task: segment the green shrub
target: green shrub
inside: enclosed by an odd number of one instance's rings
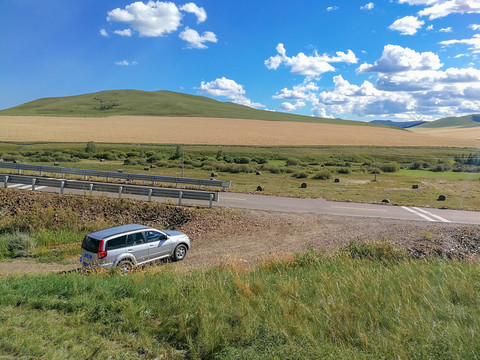
[[[294,158],[290,158],[286,160],[286,166],[297,166],[301,163],[300,162],[298,159]]]
[[[312,176],[312,179],[321,180],[327,180],[331,178],[331,174],[329,170],[323,169],[325,170],[322,170]]]
[[[35,249],[35,244],[33,240],[28,233],[16,231],[12,233],[7,233],[0,236],[0,256],[7,257],[23,257],[32,256]]]
[[[295,173],[291,176],[299,179],[303,179],[308,177],[308,174],[305,172],[298,172],[296,173]]]
[[[250,163],[250,159],[248,157],[242,156],[244,157],[238,157],[234,158],[234,163],[239,164],[248,164]]]
[[[262,157],[255,157],[257,158],[253,158],[252,161],[257,163],[258,164],[267,164],[268,162],[268,160],[266,158]]]
[[[353,259],[366,259],[378,261],[391,261],[396,262],[407,259],[410,256],[403,249],[399,248],[394,244],[390,242],[374,242],[370,243],[352,240],[348,245],[342,248],[342,251],[346,253]]]
[[[87,153],[94,153],[98,150],[96,150],[96,145],[93,141],[89,141],[86,146],[85,151]]]
[[[399,169],[399,165],[395,162],[390,162],[390,163],[380,166],[380,170],[386,173],[393,173],[398,171]]]
[[[342,174],[350,174],[350,169],[345,168],[341,168],[337,170],[337,173]]]

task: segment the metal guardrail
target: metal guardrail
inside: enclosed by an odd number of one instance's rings
[[[64,178],[66,174],[83,176],[86,181],[90,177],[97,177],[109,179],[109,178],[120,179],[131,181],[137,180],[142,181],[150,181],[154,186],[156,182],[161,183],[170,183],[192,185],[197,185],[201,188],[202,186],[221,187],[225,190],[231,187],[231,182],[227,181],[189,178],[163,176],[157,175],[139,174],[107,171],[70,168],[55,166],[49,166],[26,164],[4,162],[0,162],[0,168],[18,170],[20,175],[22,170],[40,172],[40,177],[45,173],[51,173],[62,174],[62,178]]]
[[[31,185],[33,191],[38,186],[52,187],[60,189],[60,193],[63,194],[65,189],[72,189],[88,191],[98,191],[103,192],[118,193],[119,197],[123,194],[143,195],[148,197],[149,202],[152,197],[179,198],[179,205],[182,205],[182,199],[187,199],[209,201],[211,208],[213,201],[218,202],[219,198],[218,193],[214,192],[199,191],[156,188],[128,185],[71,180],[59,179],[53,179],[20,175],[0,175],[0,182],[4,182],[4,188],[8,188],[8,183],[18,184]]]

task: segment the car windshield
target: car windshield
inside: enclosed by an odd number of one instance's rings
[[[82,243],[82,248],[86,250],[87,251],[94,253],[98,253],[98,249],[100,241],[100,240],[92,238],[86,235]]]

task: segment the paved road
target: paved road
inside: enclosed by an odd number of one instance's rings
[[[220,200],[215,206],[250,209],[291,212],[307,212],[330,215],[372,217],[419,221],[471,224],[476,224],[480,225],[480,212],[413,207],[386,205],[377,205],[360,203],[344,202],[335,202],[322,199],[303,199],[283,197],[233,193],[226,193],[220,192],[219,196]],[[31,185],[12,184],[7,187],[27,190],[31,190]],[[54,192],[58,192],[59,189],[37,186],[35,190]],[[185,204],[205,205],[205,202],[190,200],[181,200]],[[139,199],[146,199],[142,196],[130,195],[124,194],[121,196]],[[66,193],[70,192],[80,194],[85,192],[77,190],[65,189]],[[118,197],[118,194],[104,193],[104,195],[112,197]],[[164,201],[164,198],[156,199],[154,197],[154,201]],[[172,203],[176,203],[178,200],[172,198]],[[4,184],[0,182],[2,188]]]

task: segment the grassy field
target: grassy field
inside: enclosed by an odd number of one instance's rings
[[[5,356],[15,358],[81,359],[90,358],[131,359],[394,359],[477,359],[480,352],[480,302],[480,273],[477,263],[434,260],[413,262],[389,246],[363,246],[354,243],[339,253],[328,256],[310,251],[293,259],[266,263],[255,271],[244,273],[231,269],[217,269],[180,274],[171,271],[168,265],[122,278],[114,273],[82,275],[77,274],[13,277],[0,278],[0,352]]]
[[[258,186],[263,186],[263,194],[303,197],[322,197],[329,200],[355,201],[377,203],[385,199],[396,204],[461,209],[480,210],[480,180],[477,149],[410,147],[278,147],[199,146],[184,146],[183,173],[185,177],[198,178],[214,178],[232,181],[231,192],[255,192]],[[2,143],[0,147],[0,155],[4,160],[49,165],[58,162],[61,166],[100,170],[155,174],[169,176],[182,176],[181,147],[169,146],[114,144],[95,144],[94,152],[86,153],[86,144],[24,144]],[[447,201],[437,201],[439,195],[446,195]],[[417,190],[412,188],[414,184],[420,185]],[[300,186],[306,182],[306,189]]]

